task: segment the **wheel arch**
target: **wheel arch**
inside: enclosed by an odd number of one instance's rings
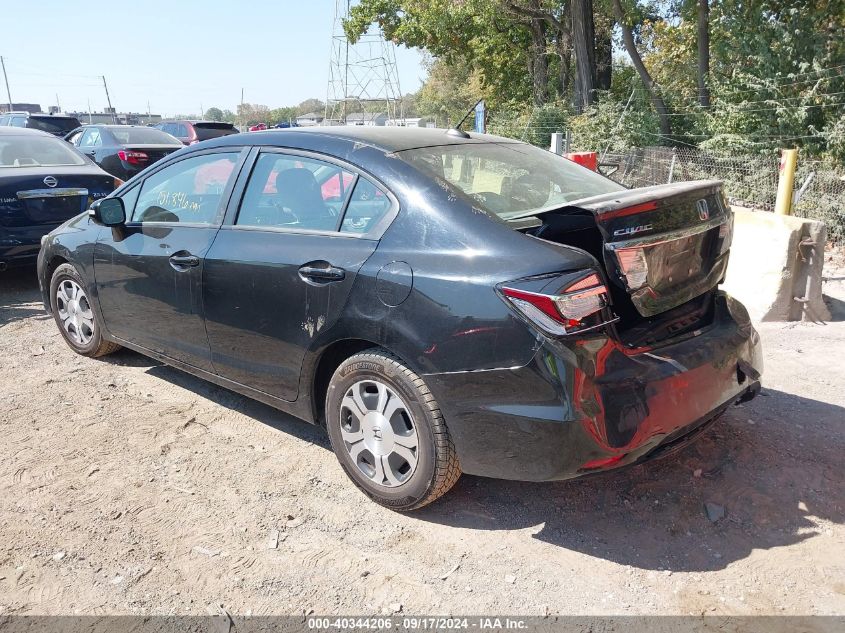
[[[67,264],[72,263],[66,257],[60,254],[53,254],[44,266],[42,281],[43,297],[43,302],[47,311],[52,313],[52,307],[50,293],[50,289],[53,275],[56,269],[63,264]]]
[[[314,423],[325,426],[325,400],[331,378],[335,371],[345,360],[358,353],[375,348],[382,350],[395,356],[404,362],[395,352],[382,344],[371,340],[360,338],[348,338],[335,341],[324,348],[318,357],[311,372],[310,391],[311,409]]]

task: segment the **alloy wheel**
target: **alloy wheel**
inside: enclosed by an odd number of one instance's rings
[[[377,380],[368,379],[356,382],[348,389],[340,405],[340,429],[345,447],[359,471],[373,483],[386,487],[397,487],[406,482],[414,473],[418,460],[419,435],[409,408],[393,388]]]

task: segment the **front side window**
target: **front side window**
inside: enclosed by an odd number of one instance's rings
[[[238,152],[201,155],[179,161],[149,176],[143,183],[132,217],[132,222],[159,222],[213,225],[219,222],[223,192],[231,179],[238,160]]]
[[[236,224],[243,226],[288,228],[293,229],[333,231],[337,230],[345,203],[350,193],[350,186],[355,178],[354,174],[338,166],[319,160],[299,156],[271,153],[260,154],[254,167],[242,201]]]
[[[429,175],[445,180],[450,187],[471,197],[474,205],[505,220],[565,205],[572,201],[596,195],[624,190],[623,186],[605,177],[551,152],[524,143],[465,143],[422,148],[397,152],[398,156]]]

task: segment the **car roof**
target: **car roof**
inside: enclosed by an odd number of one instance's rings
[[[278,145],[282,146],[295,145],[297,141],[318,135],[373,146],[388,153],[424,147],[448,145],[483,143],[499,143],[518,144],[522,142],[513,139],[491,135],[472,133],[458,133],[440,128],[428,128],[388,126],[316,126],[276,129],[249,133],[247,145]],[[244,135],[233,135],[216,139],[217,144],[245,144]]]
[[[4,126],[0,126],[0,136],[43,136],[53,138],[57,138],[52,134],[39,130],[28,128]]]

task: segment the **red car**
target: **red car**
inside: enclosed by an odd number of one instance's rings
[[[205,140],[239,133],[232,123],[223,122],[192,120],[167,120],[153,126],[177,138],[185,145],[192,145]]]
[[[249,127],[248,129],[250,132],[267,130],[268,128],[266,124],[264,123],[260,123]]]

